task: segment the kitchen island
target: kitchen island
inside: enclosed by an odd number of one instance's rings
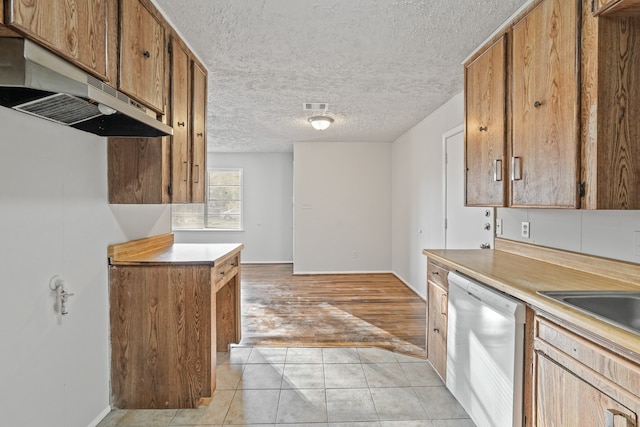
[[[194,408],[211,398],[215,389],[216,350],[227,351],[230,344],[239,342],[241,337],[240,308],[240,255],[243,244],[175,244],[171,233],[109,246],[108,254],[109,260],[111,359],[111,407],[122,409],[147,409]]]

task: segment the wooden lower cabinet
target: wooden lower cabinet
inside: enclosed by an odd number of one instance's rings
[[[634,361],[628,360],[606,349],[584,337],[557,325],[547,319],[535,316],[535,335],[533,346],[532,410],[527,425],[542,427],[574,427],[582,426],[605,427],[637,426],[640,409],[640,367]]]
[[[637,426],[636,414],[608,396],[603,392],[580,378],[559,364],[543,354],[538,354],[536,358],[537,368],[537,426],[541,427],[570,426],[599,426],[603,427],[626,426]]]
[[[428,283],[427,281],[428,306],[426,339],[428,360],[441,378],[445,381],[446,375],[447,337],[447,310],[448,298],[447,275],[448,271],[437,264],[428,261],[427,271]]]
[[[234,264],[224,277],[220,277],[219,268],[206,265],[171,264],[167,265],[110,265],[110,298],[112,407],[122,409],[196,408],[204,399],[211,398],[215,389],[216,351],[228,351],[229,345],[240,341],[240,277],[239,270],[240,254],[231,257]]]

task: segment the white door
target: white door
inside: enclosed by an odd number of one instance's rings
[[[445,200],[444,204],[445,210],[445,249],[477,249],[484,245],[488,244],[493,248],[494,224],[493,218],[494,214],[494,208],[470,207],[464,207],[465,194],[464,130],[463,126],[459,126],[444,134],[443,133],[445,181]]]

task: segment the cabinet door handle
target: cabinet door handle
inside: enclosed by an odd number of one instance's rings
[[[196,136],[199,137],[203,137],[203,132],[198,132]]]
[[[184,182],[188,182],[188,163],[189,162],[185,161],[183,162],[184,166],[185,173]]]
[[[485,126],[480,126],[479,129],[480,132],[486,132],[488,128]]]
[[[502,181],[502,160],[500,159],[495,159],[494,162],[494,181],[497,182]]]
[[[441,314],[446,315],[447,315],[447,296],[446,294],[442,294],[441,297],[441,303],[440,301],[441,309]]]
[[[512,181],[519,180],[523,179],[522,178],[522,159],[523,158],[514,156],[511,160],[511,177]]]
[[[143,53],[143,55],[145,58],[149,58],[150,56],[150,52],[147,50],[146,49]]]
[[[433,270],[432,275],[439,275],[439,272],[438,271],[434,271]]]
[[[625,414],[622,412],[618,410],[614,409],[605,409],[605,415],[606,427],[615,427],[615,418],[616,416],[620,416],[624,418],[626,422],[625,425],[627,426],[629,425],[629,421]]]
[[[197,165],[194,165],[195,169],[195,179],[194,183],[199,183],[199,164],[195,164]]]
[[[177,122],[177,126],[179,127],[183,127],[185,126],[185,122],[183,121],[181,122]]]
[[[542,106],[542,103],[539,101],[535,101],[534,103],[534,107],[536,108],[540,108],[538,107]]]
[[[438,328],[434,328],[433,331],[437,333],[439,333],[439,329]]]

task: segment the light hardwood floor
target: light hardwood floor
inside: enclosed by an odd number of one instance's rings
[[[244,264],[242,268],[242,327],[243,333],[241,345],[254,346],[316,347],[321,346],[351,347],[368,346],[378,347],[414,356],[425,358],[426,303],[396,277],[391,274],[307,275],[292,275],[292,264]]]

